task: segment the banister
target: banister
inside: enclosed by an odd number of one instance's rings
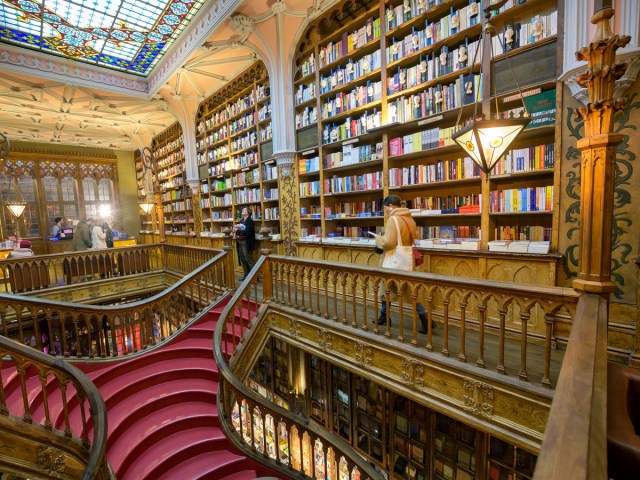
[[[321,441],[325,449],[343,462],[347,462],[349,471],[356,469],[366,478],[373,480],[380,480],[384,478],[370,463],[365,460],[348,445],[322,428],[317,426],[305,418],[298,416],[258,395],[236,377],[227,362],[227,357],[234,352],[223,351],[222,346],[229,332],[228,323],[234,322],[235,311],[242,303],[251,287],[257,284],[259,274],[270,275],[268,257],[262,256],[252,271],[222,312],[215,329],[213,343],[214,356],[219,370],[220,380],[219,384],[218,407],[222,426],[227,436],[237,448],[247,455],[274,470],[292,477],[305,478],[312,476],[303,469],[302,465],[297,466],[292,463],[292,453],[288,454],[286,460],[275,451],[270,452],[268,444],[261,449],[254,435],[254,428],[265,429],[265,420],[257,427],[251,422],[239,420],[240,431],[232,426],[233,404],[238,408],[250,412],[250,419],[254,418],[254,409],[250,406],[257,406],[266,413],[263,419],[270,417],[277,422],[274,441],[275,449],[279,449],[279,442],[282,438],[279,431],[281,424],[292,426],[285,429],[287,433],[286,442],[290,442],[294,432],[301,431],[300,435],[309,442]],[[246,319],[253,324],[261,320],[260,316]],[[255,307],[255,311],[259,316],[260,309]],[[242,326],[243,333],[247,330]],[[271,296],[266,292],[265,297]]]
[[[606,421],[607,399],[607,337],[608,299],[594,294],[585,294],[580,297],[572,330],[546,428],[533,479],[540,480],[562,478],[569,478],[573,480],[607,479],[607,434]]]
[[[106,456],[107,434],[108,430],[106,409],[104,401],[94,384],[77,368],[61,359],[56,359],[6,338],[0,335],[0,348],[4,354],[8,354],[12,359],[25,360],[35,366],[42,372],[52,371],[58,380],[66,384],[70,382],[74,385],[75,390],[74,395],[78,396],[80,408],[84,408],[83,398],[87,398],[91,418],[90,422],[83,418],[82,432],[80,436],[74,435],[72,436],[86,445],[88,453],[86,468],[82,476],[82,480],[105,479],[110,477]],[[2,400],[2,409],[6,411],[7,407],[3,393]],[[87,434],[90,427],[93,431],[93,438],[89,440]],[[6,376],[2,378],[2,391],[4,392],[4,383]],[[44,425],[45,428],[50,429],[54,427]],[[13,413],[7,410],[8,415]],[[67,405],[69,399],[65,398]],[[37,463],[35,458],[33,464]]]

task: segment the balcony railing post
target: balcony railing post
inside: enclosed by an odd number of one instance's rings
[[[226,227],[221,231],[224,233],[223,240],[223,250],[227,252],[225,269],[225,286],[229,289],[235,288],[234,263],[234,257],[233,253],[231,229],[232,228]]]

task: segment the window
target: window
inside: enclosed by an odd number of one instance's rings
[[[71,177],[64,177],[60,179],[50,176],[42,178],[43,187],[45,194],[47,213],[47,223],[51,228],[55,221],[55,217],[59,216],[63,218],[63,226],[68,225],[72,225],[73,220],[79,219],[78,211],[75,179]]]
[[[28,175],[23,175],[18,177],[19,191],[15,181],[11,175],[0,175],[0,196],[3,205],[16,200],[23,200],[27,202],[27,206],[20,218],[16,220],[7,208],[3,208],[4,223],[7,229],[7,233],[13,233],[17,230],[20,235],[28,237],[36,236],[40,235],[40,231],[38,219],[38,206],[34,179]]]
[[[112,180],[104,178],[97,181],[92,178],[83,178],[82,185],[84,197],[86,218],[103,218],[111,216],[113,196],[113,184]]]

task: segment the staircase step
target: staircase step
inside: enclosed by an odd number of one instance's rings
[[[183,463],[176,464],[158,476],[156,480],[174,480],[177,478],[182,478],[192,480],[219,480],[223,479],[234,480],[252,480],[258,477],[254,471],[250,470],[253,462],[249,462],[245,457],[227,451],[229,457],[220,457],[214,456],[210,453],[206,453],[195,456]]]
[[[169,441],[160,445],[155,445],[148,449],[139,457],[134,465],[126,471],[118,473],[118,479],[123,480],[131,480],[169,478],[178,478],[191,479],[200,477],[203,470],[216,474],[215,479],[230,474],[239,469],[244,469],[247,458],[225,450],[217,450],[215,441],[209,440],[204,440],[186,446],[182,448],[178,448]],[[173,476],[164,476],[172,471],[174,471]],[[204,457],[202,461],[198,461],[200,457]],[[179,470],[174,470],[179,466]]]

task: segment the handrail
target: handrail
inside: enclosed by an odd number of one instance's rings
[[[55,355],[84,357],[125,355],[141,351],[169,337],[193,318],[201,314],[215,301],[228,292],[229,288],[226,284],[227,272],[229,268],[229,253],[203,249],[186,249],[194,255],[176,262],[182,247],[172,246],[161,250],[173,265],[173,271],[178,272],[188,268],[201,259],[217,254],[170,287],[148,299],[117,306],[98,306],[65,302],[18,295],[0,294],[0,326],[5,337],[23,339],[39,350]]]
[[[101,249],[92,249],[83,251],[33,256],[13,259],[9,258],[0,260],[0,280],[4,283],[7,293],[19,293],[36,291],[42,289],[81,283],[104,278],[122,277],[155,271],[166,271],[186,275],[210,259],[219,251],[200,247],[181,246],[164,244],[146,244],[119,248]]]
[[[462,363],[471,360],[467,347],[472,336],[478,347],[475,362],[479,368],[495,368],[496,373],[553,388],[555,371],[551,370],[552,351],[559,338],[556,326],[561,324],[567,331],[575,313],[578,296],[574,289],[523,285],[511,283],[393,270],[381,268],[272,255],[268,257],[270,294],[273,303],[347,325],[359,331],[368,331],[386,337],[386,341],[413,344],[434,353],[438,347],[443,357],[456,356]],[[416,305],[421,299],[428,315],[442,331],[437,344],[434,340],[432,323],[422,324],[416,312]],[[528,357],[539,354],[543,359],[543,372],[535,373],[528,368]],[[389,307],[380,327],[377,322],[383,300]],[[489,348],[489,335],[497,339],[497,348]],[[398,327],[396,338],[392,337],[391,324]],[[517,348],[516,355],[507,355],[507,348]],[[457,329],[458,337],[451,336],[452,329]],[[541,333],[532,331],[535,324]],[[420,333],[420,329],[426,327],[426,334]],[[394,292],[405,292],[401,296]]]
[[[349,478],[360,478],[350,475],[356,471],[372,480],[382,480],[383,476],[368,462],[343,441],[304,418],[294,414],[259,396],[236,377],[227,361],[237,350],[238,340],[254,324],[263,320],[264,308],[258,307],[269,300],[270,282],[269,263],[264,255],[230,301],[221,315],[216,326],[213,343],[214,355],[219,371],[219,394],[217,399],[220,422],[227,436],[237,448],[247,455],[274,470],[293,478],[326,478],[326,470],[331,469],[349,472]],[[259,274],[264,279],[263,295],[260,300],[257,285]],[[309,459],[313,454],[314,462],[304,463],[302,453],[306,447]]]
[[[592,294],[583,294],[579,301],[576,315],[563,365],[552,405],[534,475],[535,480],[562,478],[570,478],[576,480],[607,479],[607,428],[606,424],[607,374],[607,335],[608,299]]]
[[[62,406],[64,430],[58,430],[51,421],[49,403],[44,399],[44,419],[38,420],[38,426],[49,432],[60,432],[66,437],[76,438],[87,450],[86,468],[82,476],[82,480],[109,479],[110,475],[105,452],[107,439],[107,417],[105,403],[96,387],[79,369],[60,359],[54,359],[42,353],[0,336],[0,359],[9,355],[17,374],[13,376],[9,370],[11,362],[2,359],[3,373],[0,385],[0,416],[5,417],[11,416],[20,417],[17,411],[10,411],[6,396],[11,392],[11,387],[21,391],[22,401],[15,404],[24,406],[22,417],[23,424],[32,424],[34,420],[27,405],[29,401],[24,386],[28,376],[27,367],[34,367],[42,387],[42,395],[46,396],[48,379],[52,375],[62,393]],[[78,432],[73,429],[78,427],[70,423],[69,416],[69,406],[77,403],[81,411],[81,424]],[[85,400],[88,400],[90,419],[86,418]],[[89,439],[89,430],[93,430],[93,439]],[[39,461],[33,459],[34,465]]]

